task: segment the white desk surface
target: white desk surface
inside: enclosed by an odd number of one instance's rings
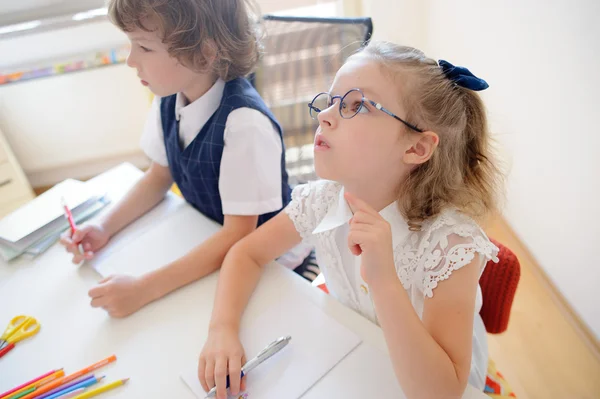
[[[118,361],[97,372],[110,380],[131,377],[127,385],[102,396],[113,398],[194,398],[179,377],[182,370],[196,359],[206,339],[218,274],[213,274],[147,306],[138,312],[124,319],[111,319],[103,310],[90,308],[87,292],[100,278],[97,272],[88,266],[79,267],[72,264],[64,249],[57,244],[35,259],[22,258],[10,263],[0,262],[0,327],[2,331],[10,319],[18,314],[33,315],[43,326],[36,336],[20,342],[15,348],[0,360],[0,393],[5,391],[49,370],[63,367],[68,374],[113,354],[117,355]],[[364,364],[373,347],[385,354],[387,350],[382,332],[379,327],[312,286],[298,275],[273,262],[266,270],[244,316],[244,323],[254,319],[272,303],[290,295],[302,296],[360,336],[364,342],[306,393],[303,398],[350,398],[379,397],[377,387],[370,387],[368,381],[360,377],[361,372],[392,367],[387,361]],[[127,163],[93,179],[97,184],[105,187],[115,203],[142,173]],[[189,206],[179,199],[172,199],[167,206],[159,207],[130,227],[149,231],[154,223],[160,223]],[[469,386],[463,399],[482,399],[488,397]],[[206,234],[210,234],[219,227],[206,219]],[[169,240],[177,240],[175,235],[155,243],[169,249]],[[373,359],[381,359],[376,349]]]

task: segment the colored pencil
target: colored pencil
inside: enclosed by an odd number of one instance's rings
[[[60,386],[38,397],[38,399],[44,399],[49,397],[53,395],[66,389],[79,384],[84,381],[89,380],[95,378],[93,377],[95,376],[91,375],[89,376],[80,378],[72,382],[65,385]]]
[[[113,355],[81,370],[70,375],[62,378],[51,383],[43,386],[23,398],[24,399],[29,399],[36,398],[60,386],[70,382],[78,378],[110,363],[116,361],[116,357],[117,356]]]
[[[1,394],[0,395],[0,399],[2,399],[6,397],[14,392],[26,387],[32,385],[36,382],[44,378],[49,376],[57,371],[58,370],[52,370],[40,376],[22,384],[8,391]]]
[[[23,397],[34,391],[35,391],[36,388],[34,387],[32,387],[22,392],[21,393],[11,397],[11,399],[18,399]]]
[[[100,381],[105,378],[104,376],[97,378],[94,376],[91,377],[93,378],[89,378],[82,381],[75,385],[66,388],[54,394],[47,397],[47,399],[55,399],[65,394],[73,391],[79,388],[86,388],[96,384]]]
[[[32,388],[37,388],[63,377],[65,372],[61,369],[51,375],[33,383],[14,392],[7,396],[6,399],[14,399],[14,397],[26,390]]]
[[[73,391],[66,393],[61,396],[60,396],[56,399],[69,399],[73,398],[78,395],[84,392],[86,388],[80,388]]]
[[[123,385],[130,379],[128,378],[126,379],[118,380],[113,382],[97,388],[81,394],[72,399],[87,399],[105,392]]]

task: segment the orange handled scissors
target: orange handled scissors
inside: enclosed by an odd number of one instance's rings
[[[34,335],[39,331],[41,326],[36,319],[30,316],[19,315],[13,318],[9,323],[6,329],[0,339],[0,357],[1,357],[13,348],[15,343]]]

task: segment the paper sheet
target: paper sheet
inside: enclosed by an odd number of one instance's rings
[[[241,340],[248,359],[252,358],[271,342],[281,336],[292,335],[292,340],[285,348],[250,372],[247,378],[247,395],[230,396],[230,399],[282,399],[294,399],[300,397],[362,342],[358,336],[325,313],[310,301],[302,297],[290,297],[278,301],[253,322],[248,323],[248,327],[242,326]],[[197,364],[193,363],[186,368],[181,377],[197,398],[202,398],[206,396],[197,378]]]
[[[302,399],[340,398],[347,399],[382,398],[404,399],[407,398],[402,391],[394,373],[394,369],[388,354],[367,343],[363,343],[330,372],[327,378],[321,381],[315,388],[310,390]],[[360,383],[346,384],[345,381],[360,381]]]

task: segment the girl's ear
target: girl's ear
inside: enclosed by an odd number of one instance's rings
[[[429,160],[439,144],[439,136],[434,132],[430,131],[426,131],[421,133],[414,133],[414,138],[410,138],[410,147],[405,152],[403,156],[403,161],[407,164],[417,165],[422,164]]]

